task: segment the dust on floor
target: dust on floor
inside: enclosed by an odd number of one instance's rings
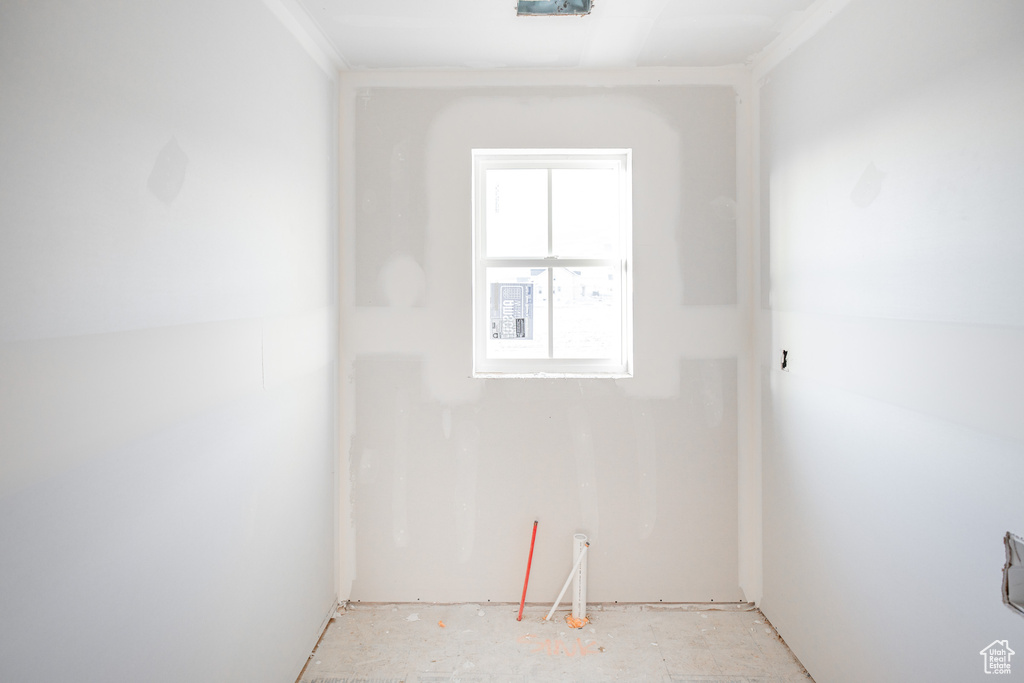
[[[298,681],[304,683],[509,683],[634,681],[672,683],[813,683],[804,669],[759,610],[743,605],[723,605],[708,609],[652,605],[591,605],[588,615],[591,621],[580,630],[568,627],[564,610],[545,623],[546,608],[527,606],[522,622],[516,620],[518,606],[505,604],[428,605],[424,604],[355,604],[340,612],[331,622]]]

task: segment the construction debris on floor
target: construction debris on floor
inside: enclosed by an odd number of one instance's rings
[[[589,622],[581,629],[570,628],[565,622],[566,610],[559,611],[551,621],[544,621],[545,606],[527,606],[522,621],[516,621],[519,604],[446,605],[410,604],[351,604],[332,620],[301,676],[300,683],[507,683],[635,681],[673,683],[811,683],[810,676],[760,612],[749,605],[693,606],[623,605],[589,605]]]

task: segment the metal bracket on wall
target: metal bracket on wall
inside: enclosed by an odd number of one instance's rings
[[[1002,591],[1003,601],[1012,611],[1024,616],[1024,539],[1011,533],[1007,532],[1004,538],[1007,559],[1003,569],[1003,576]]]

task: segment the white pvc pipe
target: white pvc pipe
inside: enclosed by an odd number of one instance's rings
[[[581,623],[586,617],[586,590],[587,562],[584,555],[589,545],[585,534],[577,534],[573,536],[574,544],[574,559],[577,559],[577,568],[573,576],[573,617]]]
[[[588,547],[588,545],[586,545],[581,552],[567,578],[556,600],[551,609],[545,618],[545,621],[549,620],[556,610],[561,600],[577,572],[580,564],[585,558]]]

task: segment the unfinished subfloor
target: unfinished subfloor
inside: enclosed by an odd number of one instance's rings
[[[542,620],[550,607],[527,606],[522,622],[516,620],[518,605],[485,603],[452,605],[408,604],[351,604],[332,620],[299,679],[301,683],[429,683],[449,682],[496,683],[637,681],[675,683],[809,683],[809,675],[759,611],[747,605],[591,605],[588,611],[590,622],[581,629],[571,629],[564,620],[569,611],[560,609],[549,623]]]

